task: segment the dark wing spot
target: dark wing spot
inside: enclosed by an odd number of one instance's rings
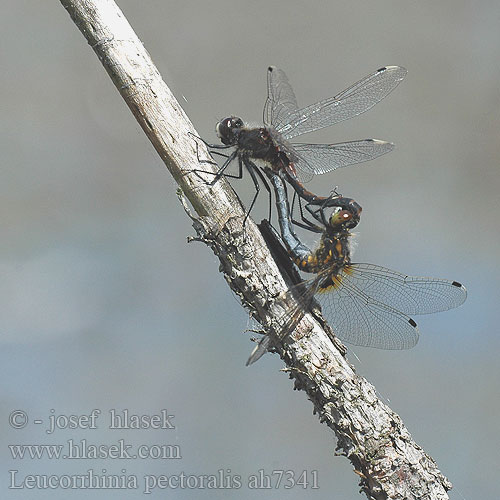
[[[408,321],[409,324],[415,328],[417,327],[417,326],[416,322],[412,319],[410,318]]]
[[[460,283],[456,281],[453,281],[452,284],[454,286],[461,288],[463,285]]]

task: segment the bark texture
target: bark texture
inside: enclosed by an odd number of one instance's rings
[[[254,223],[249,218],[244,231],[242,225],[244,214],[232,190],[223,178],[211,187],[189,171],[200,168],[199,157],[210,158],[202,143],[197,154],[197,143],[190,134],[198,135],[189,120],[161,77],[147,52],[120,10],[112,0],[60,0],[92,48],[135,117],[189,200],[197,215],[192,215],[182,195],[186,210],[192,218],[198,239],[208,244],[220,260],[220,269],[228,283],[263,326],[271,332],[279,330],[279,321],[293,300],[283,294],[287,286]],[[324,328],[308,313],[293,333],[276,350],[289,368],[290,377],[295,380],[295,388],[305,391],[321,420],[334,430],[338,438],[337,449],[350,460],[360,478],[361,488],[370,499],[447,499],[451,483],[442,475],[433,459],[414,441],[398,415],[379,399],[373,386],[355,372],[345,358],[343,348],[333,345]],[[203,164],[204,171],[210,166]]]

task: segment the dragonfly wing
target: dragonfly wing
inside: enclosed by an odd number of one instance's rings
[[[313,299],[319,283],[319,277],[314,277],[290,288],[284,294],[284,298],[293,299],[295,304],[280,318],[279,322],[280,326],[277,335],[277,341],[281,341],[295,329],[306,313],[310,310]],[[246,363],[247,366],[254,363],[264,355],[272,345],[274,341],[270,335],[265,335],[259,342],[250,355]]]
[[[342,272],[337,279],[338,286],[327,289],[320,289],[317,298],[334,332],[341,340],[355,345],[385,349],[406,349],[414,347],[418,341],[419,334],[416,322],[403,313],[370,297],[351,283],[344,279]]]
[[[284,71],[273,66],[269,66],[267,76],[267,82],[268,94],[263,113],[263,121],[266,126],[279,127],[283,122],[287,122],[290,116],[295,114],[298,109],[297,101],[293,90]]]
[[[343,167],[372,160],[393,150],[395,145],[385,141],[374,139],[364,139],[366,140],[353,141],[335,144],[293,144],[293,147],[299,159],[295,166],[302,171],[309,172],[316,174],[322,174]]]
[[[406,314],[428,314],[448,310],[459,306],[465,301],[467,294],[465,287],[456,281],[423,277],[408,276],[377,265],[361,263],[357,263],[344,267],[343,283],[356,288],[371,298],[375,299]]]
[[[287,140],[297,136],[324,128],[353,117],[365,112],[387,96],[391,91],[395,89],[405,76],[407,72],[405,68],[397,66],[387,66],[380,69],[364,78],[339,94],[299,110],[289,115],[286,120],[282,120],[276,128]]]
[[[249,366],[257,361],[267,352],[269,348],[271,343],[271,339],[269,335],[265,335],[257,344],[254,348],[247,361],[246,362],[246,366]]]
[[[297,177],[302,184],[306,183],[312,180],[316,171],[314,162],[312,161],[306,156],[298,152],[295,152],[293,165],[294,165]]]

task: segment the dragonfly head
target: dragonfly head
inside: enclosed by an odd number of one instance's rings
[[[242,119],[238,117],[231,116],[224,119],[217,123],[216,128],[216,132],[221,141],[225,145],[235,145],[237,142],[238,134],[241,129],[244,125]]]
[[[352,228],[356,226],[359,222],[359,214],[354,214],[348,210],[343,209],[333,212],[329,220],[329,228],[335,231],[340,231]]]

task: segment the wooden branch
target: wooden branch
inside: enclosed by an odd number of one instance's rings
[[[279,331],[279,320],[291,305],[282,295],[287,286],[254,223],[249,218],[244,231],[242,225],[244,214],[230,186],[222,178],[212,188],[191,172],[194,168],[206,170],[210,166],[205,163],[200,167],[196,142],[190,134],[198,135],[179,104],[163,81],[147,52],[120,10],[112,0],[60,0],[94,51],[137,120],[196,211],[197,217],[191,216],[199,239],[208,244],[220,260],[220,268],[230,286],[264,326],[274,332]],[[414,442],[398,415],[380,401],[372,385],[355,373],[344,357],[342,350],[335,347],[324,330],[309,313],[289,337],[276,349],[289,368],[290,377],[295,379],[295,387],[306,392],[321,420],[334,430],[338,438],[337,449],[350,460],[359,476],[362,489],[370,499],[447,499],[451,483],[441,474],[432,458]],[[210,158],[203,144],[198,143],[200,157]]]

